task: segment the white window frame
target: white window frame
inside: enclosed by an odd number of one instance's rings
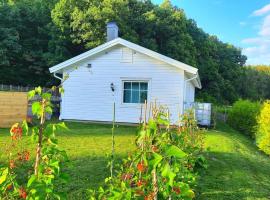
[[[138,106],[138,105],[140,106],[144,104],[145,103],[125,103],[124,100],[124,83],[127,82],[141,82],[146,83],[144,82],[148,83],[147,94],[147,103],[150,102],[150,98],[151,84],[151,79],[147,78],[121,78],[122,85],[121,92],[121,104],[127,106]]]

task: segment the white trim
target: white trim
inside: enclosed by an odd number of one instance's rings
[[[176,67],[181,69],[189,73],[194,74],[192,75],[198,74],[198,69],[181,62],[163,55],[143,47],[128,41],[121,38],[117,38],[113,40],[112,40],[86,52],[72,58],[54,66],[50,68],[49,69],[51,73],[57,72],[65,68],[83,60],[112,47],[119,44],[127,47],[146,55]],[[196,80],[196,87],[201,88],[201,82],[200,84],[199,74]]]
[[[117,39],[112,40],[86,52],[72,58],[54,66],[50,68],[49,69],[51,73],[53,73],[61,70],[64,68],[74,64],[107,49],[119,44],[127,47],[146,55],[169,64],[176,67],[184,70],[192,74],[197,74],[198,70],[198,69],[186,64],[176,60],[163,55],[143,47],[128,41],[121,38],[115,38]],[[198,82],[198,86],[200,85]]]
[[[126,77],[125,78],[121,78],[121,90],[120,94],[121,96],[121,101],[120,106],[123,107],[140,107],[145,103],[124,103],[124,82],[146,82],[148,83],[147,94],[147,104],[152,101],[151,100],[150,97],[151,97],[150,92],[151,94],[151,78],[141,78],[135,77],[137,78],[129,77],[130,78]]]

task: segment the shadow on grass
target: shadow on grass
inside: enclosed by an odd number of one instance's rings
[[[73,200],[78,200],[89,199],[89,195],[86,190],[93,189],[97,190],[99,187],[104,185],[105,178],[110,177],[110,171],[108,165],[109,158],[104,156],[105,157],[95,156],[86,156],[84,157],[78,157],[71,160],[71,166],[64,169],[65,173],[69,174],[70,178],[69,182],[63,185],[59,185],[58,190],[67,194],[68,194],[68,199]],[[121,162],[123,156],[117,155],[115,160],[115,164]]]
[[[246,157],[239,154],[235,153],[209,152],[207,156],[209,164],[209,168],[205,171],[203,173],[199,179],[197,190],[197,199],[204,199],[223,200],[238,199],[270,199],[270,181],[269,174],[270,164],[270,160],[255,159],[257,157]]]

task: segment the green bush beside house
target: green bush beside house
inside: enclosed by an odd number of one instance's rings
[[[255,127],[257,123],[257,117],[260,111],[261,106],[259,102],[252,102],[248,100],[237,100],[233,105],[228,115],[228,124],[233,128],[253,138],[254,138],[255,132],[256,131]]]

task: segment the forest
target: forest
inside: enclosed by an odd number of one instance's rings
[[[2,0],[0,4],[0,84],[8,84],[26,86],[50,86],[58,83],[50,74],[48,68],[56,64],[106,42],[106,23],[110,21],[116,21],[120,30],[120,37],[198,68],[203,88],[197,91],[197,101],[211,102],[217,104],[231,104],[240,98],[254,100],[270,99],[270,66],[245,66],[247,57],[243,55],[241,49],[230,44],[222,42],[215,36],[208,34],[198,27],[194,20],[187,18],[184,11],[180,8],[173,6],[169,0],[165,0],[161,5],[155,5],[149,0],[50,0]]]

